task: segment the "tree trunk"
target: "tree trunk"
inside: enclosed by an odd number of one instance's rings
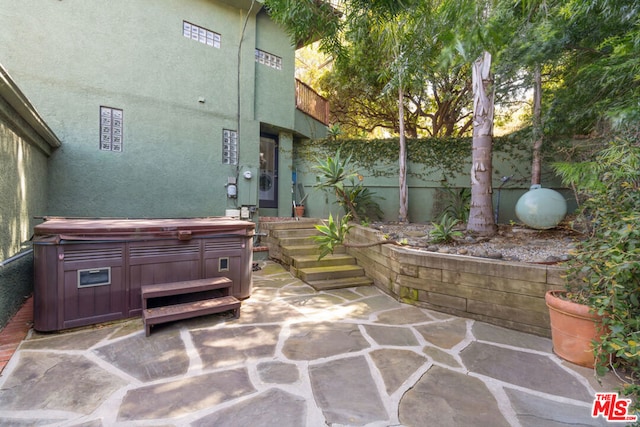
[[[541,69],[539,65],[536,65],[534,72],[534,88],[533,111],[533,143],[532,158],[531,181],[531,185],[541,184],[541,170],[542,166],[541,151],[543,143],[543,138],[541,112]]]
[[[407,166],[406,163],[407,158],[406,147],[406,141],[404,127],[404,113],[403,98],[404,96],[402,86],[401,84],[399,90],[399,199],[400,205],[398,218],[400,222],[408,222],[408,191],[406,173]]]
[[[490,235],[495,233],[496,229],[494,218],[492,198],[492,140],[494,105],[494,96],[492,84],[491,63],[491,55],[486,51],[473,63],[472,74],[474,102],[472,152],[471,183],[471,205],[467,230],[484,235]]]

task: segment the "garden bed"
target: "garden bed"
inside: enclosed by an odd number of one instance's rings
[[[430,252],[417,248],[388,245],[378,245],[366,248],[348,248],[348,253],[357,258],[359,264],[365,269],[367,276],[374,280],[375,285],[403,302],[443,312],[474,319],[546,337],[550,337],[549,316],[544,297],[547,290],[564,288],[563,274],[566,269],[561,265],[549,265],[482,258],[473,256]],[[355,225],[348,235],[348,243],[365,244],[383,240],[383,232],[370,228]]]

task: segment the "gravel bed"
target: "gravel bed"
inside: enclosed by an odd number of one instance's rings
[[[577,243],[580,239],[581,235],[561,226],[550,230],[535,230],[522,226],[500,225],[497,234],[490,238],[474,236],[461,229],[465,236],[449,244],[433,244],[429,235],[432,225],[413,223],[406,224],[390,223],[373,223],[369,227],[379,230],[390,238],[396,240],[406,239],[409,246],[416,249],[433,252],[474,256],[516,262],[551,264],[561,263],[570,259]]]

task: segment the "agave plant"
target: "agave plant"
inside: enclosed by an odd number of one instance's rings
[[[320,254],[318,260],[334,252],[336,246],[343,244],[344,241],[349,231],[353,227],[349,224],[350,218],[348,214],[335,221],[331,214],[329,214],[328,221],[314,227],[323,234],[317,236],[313,236],[313,238],[320,248]]]
[[[370,217],[377,218],[382,217],[382,212],[379,206],[374,200],[374,194],[362,184],[363,177],[356,173],[348,172],[352,156],[348,156],[345,160],[341,158],[340,150],[337,150],[335,157],[329,157],[325,160],[317,160],[317,165],[314,167],[319,173],[315,187],[321,189],[333,191],[336,197],[338,204],[343,208],[346,215],[357,222]]]
[[[446,212],[442,217],[439,223],[432,223],[434,228],[430,231],[431,242],[435,243],[448,243],[452,241],[456,238],[459,238],[463,237],[463,233],[455,229],[460,220],[450,217]]]

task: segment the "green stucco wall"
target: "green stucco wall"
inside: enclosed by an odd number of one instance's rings
[[[33,290],[32,258],[29,241],[34,225],[39,221],[33,217],[45,214],[47,208],[46,181],[48,165],[47,160],[53,148],[60,143],[30,104],[27,98],[16,85],[0,64],[0,267],[0,330]]]
[[[12,256],[28,247],[25,243],[30,239],[35,221],[34,216],[46,214],[46,191],[47,155],[31,143],[29,136],[18,133],[3,113],[2,105],[7,106],[4,100],[0,98],[0,171],[0,225],[0,261]],[[14,118],[18,119],[17,113],[13,112]]]
[[[469,173],[450,173],[440,169],[428,168],[423,165],[408,161],[407,166],[407,182],[409,190],[409,220],[416,223],[434,221],[446,206],[445,187],[458,189],[471,186]],[[530,188],[530,153],[518,152],[514,155],[494,150],[493,157],[494,189],[493,187],[494,210],[499,206],[499,222],[519,221],[515,214],[515,206],[519,198]],[[327,218],[329,214],[343,216],[343,211],[335,202],[335,196],[325,191],[315,189],[316,173],[313,168],[315,164],[314,159],[327,157],[310,144],[295,144],[294,166],[298,171],[298,180],[303,183],[307,193],[311,193],[306,204],[306,217]],[[365,168],[353,162],[351,172],[357,172],[363,176],[365,186],[375,193],[376,199],[382,210],[386,221],[397,221],[399,209],[399,193],[398,164],[397,159],[381,159],[373,168]],[[572,192],[561,187],[559,179],[548,169],[544,170],[542,186],[560,191],[567,199],[569,211],[575,210],[575,200]],[[469,152],[469,158],[458,159],[462,165],[469,164],[460,170],[471,170],[471,158]],[[501,176],[514,176],[501,190]],[[500,198],[498,205],[498,193]]]
[[[259,136],[264,126],[305,137],[295,129],[294,70],[294,51],[285,33],[270,20],[257,1],[249,12],[250,2],[235,2],[200,0],[135,0],[112,0],[107,4],[94,0],[41,1],[37,0],[5,0],[0,18],[0,45],[5,47],[3,61],[63,142],[63,148],[54,153],[50,161],[47,215],[75,216],[174,217],[224,215],[225,210],[258,203]],[[124,110],[123,152],[100,151],[99,146],[99,115],[101,105]],[[216,49],[182,35],[183,20],[221,34],[221,47]],[[239,164],[235,166],[222,164],[222,129],[237,130],[239,137]],[[283,57],[283,70],[275,70],[255,62],[255,47]],[[228,177],[237,178],[238,198],[233,200],[226,196]],[[244,171],[252,172],[253,179],[243,179]]]
[[[282,69],[278,70],[264,65],[256,66],[256,94],[255,101],[257,117],[262,121],[287,129],[294,129],[294,114],[295,108],[277,108],[282,105],[295,105],[295,87],[291,78],[295,72],[295,52],[286,33],[279,31],[275,23],[269,19],[268,15],[263,11],[258,16],[256,48],[265,51],[282,58]]]

